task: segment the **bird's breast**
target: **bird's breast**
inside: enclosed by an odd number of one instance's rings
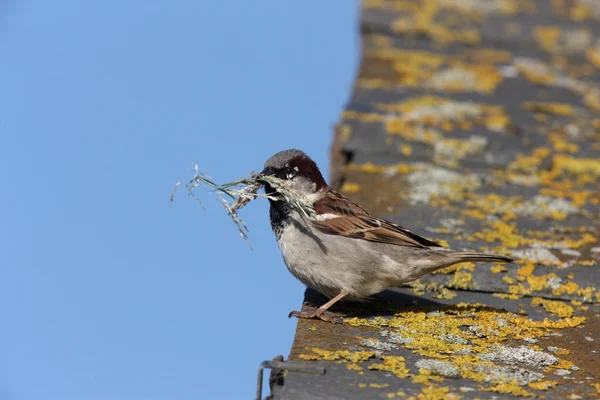
[[[381,255],[365,247],[360,240],[322,233],[309,222],[293,211],[284,224],[277,238],[285,263],[289,271],[298,279],[306,285],[315,289],[327,296],[332,297],[343,291],[351,294],[355,298],[361,298],[373,293],[364,294],[365,290],[373,278],[381,263]]]

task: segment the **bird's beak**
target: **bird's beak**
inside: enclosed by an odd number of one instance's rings
[[[268,176],[273,175],[274,171],[275,170],[271,167],[268,167],[264,169],[260,172],[257,177],[257,181],[262,183],[265,184],[267,183],[263,181],[262,182],[260,178],[264,176]]]
[[[273,175],[274,171],[275,170],[271,167],[267,167],[263,169],[263,171],[259,174],[262,176],[264,176]]]

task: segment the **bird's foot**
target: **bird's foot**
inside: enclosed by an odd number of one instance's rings
[[[289,318],[294,317],[301,319],[317,319],[334,324],[343,324],[343,320],[339,317],[335,316],[327,315],[322,310],[317,309],[310,311],[292,311],[288,316]]]

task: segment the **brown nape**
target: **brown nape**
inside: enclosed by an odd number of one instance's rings
[[[292,167],[297,167],[299,174],[304,175],[316,184],[316,190],[319,190],[328,186],[315,162],[312,159],[305,155],[297,156],[290,160],[289,165]]]

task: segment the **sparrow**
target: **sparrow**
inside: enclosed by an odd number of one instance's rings
[[[283,180],[286,187],[303,196],[314,209],[317,215],[310,218],[290,203],[267,182],[263,183],[270,202],[270,222],[285,263],[291,274],[304,284],[330,298],[325,304],[311,311],[292,311],[288,317],[311,318],[340,323],[341,319],[324,314],[328,309],[340,300],[360,301],[391,287],[396,287],[439,269],[463,262],[513,262],[511,258],[497,255],[472,252],[459,252],[440,250],[440,245],[389,221],[371,215],[362,207],[328,186],[315,162],[301,150],[291,149],[277,153],[267,160],[261,175],[271,175]]]

